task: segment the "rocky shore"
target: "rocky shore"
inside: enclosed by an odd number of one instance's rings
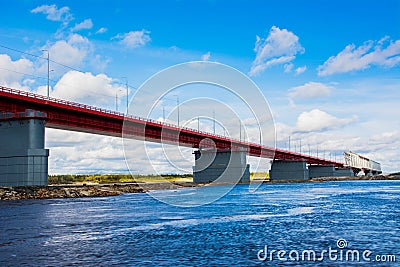
[[[119,195],[125,192],[129,192],[133,193],[144,192],[143,189],[136,185],[127,185],[122,188],[112,185],[111,186],[107,185],[106,186],[100,185],[93,185],[85,186],[87,185],[78,186],[66,185],[64,186],[58,185],[56,186],[26,186],[16,187],[0,187],[0,200],[5,200],[38,199],[63,198],[92,197],[107,196],[112,196]]]
[[[34,199],[68,198],[91,197],[96,197],[115,196],[127,193],[142,193],[151,190],[157,190],[174,189],[184,187],[188,187],[195,186],[191,183],[182,183],[178,184],[166,183],[131,183],[127,184],[97,184],[85,185],[87,184],[79,185],[60,185],[38,186],[3,187],[0,187],[0,200],[11,200]]]

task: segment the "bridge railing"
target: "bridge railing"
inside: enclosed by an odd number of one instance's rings
[[[176,129],[177,130],[183,130],[200,133],[207,136],[212,137],[218,137],[218,138],[236,142],[236,143],[249,144],[251,143],[247,142],[243,142],[239,140],[232,138],[195,129],[186,127],[179,127],[176,125],[151,119],[149,119],[133,115],[125,114],[120,112],[93,106],[75,102],[46,96],[26,91],[0,86],[0,91],[15,95],[27,97],[32,98],[30,99],[45,101],[54,103],[68,106],[80,109],[88,110],[98,112],[115,116],[137,120],[161,125]]]
[[[228,141],[240,146],[250,146],[257,147],[261,149],[275,149],[273,148],[269,148],[260,144],[252,142],[243,141],[238,139],[225,136],[217,134],[213,134],[208,132],[186,127],[179,127],[176,125],[151,119],[149,119],[133,115],[128,115],[120,112],[93,106],[66,100],[49,97],[34,93],[10,88],[2,86],[0,86],[0,92],[3,92],[11,94],[30,98],[35,101],[38,100],[45,102],[49,102],[63,105],[79,109],[88,110],[111,115],[119,117],[123,119],[127,118],[160,125],[165,126],[178,131],[185,131],[199,133],[205,136],[212,138],[217,138]],[[333,162],[328,160],[315,157],[311,156],[307,156],[307,158],[318,161]],[[294,157],[302,157],[306,156],[298,153],[288,152]],[[278,149],[276,149],[277,152],[281,151],[286,153],[289,151],[285,151]]]

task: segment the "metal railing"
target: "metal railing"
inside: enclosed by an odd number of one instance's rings
[[[128,115],[120,112],[75,102],[49,97],[26,91],[19,90],[0,86],[0,92],[3,92],[15,95],[27,97],[35,100],[39,100],[67,106],[100,113],[121,117],[122,120],[127,118],[135,120],[144,121],[142,122],[157,124],[162,126],[166,126],[178,131],[184,130],[188,132],[198,133],[211,138],[217,138],[243,146],[248,146],[258,147],[261,149],[270,149],[284,153],[288,153],[293,156],[306,158],[319,161],[323,161],[328,162],[335,163],[337,162],[320,158],[282,150],[276,148],[276,149],[264,146],[260,144],[252,142],[246,142],[238,139],[232,138],[226,136],[215,134],[191,128],[185,127],[179,127],[176,125],[145,118],[133,115]]]
[[[3,92],[15,95],[27,97],[32,99],[45,101],[57,104],[65,105],[71,107],[77,108],[90,111],[93,111],[105,114],[117,116],[123,118],[127,118],[135,120],[143,121],[148,123],[152,123],[173,128],[176,130],[185,130],[191,132],[199,133],[211,137],[223,139],[227,141],[235,141],[235,143],[248,144],[253,144],[248,142],[243,142],[239,140],[216,134],[211,134],[211,133],[186,127],[179,127],[176,125],[155,120],[141,117],[133,115],[128,115],[123,113],[102,108],[84,104],[51,97],[49,97],[34,93],[15,89],[2,86],[0,86],[0,92]],[[260,144],[257,145],[261,146]]]

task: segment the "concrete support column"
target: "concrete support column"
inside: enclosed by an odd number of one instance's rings
[[[242,151],[236,151],[224,150],[224,151],[209,149],[211,150],[201,149],[194,152],[195,158],[195,165],[193,168],[193,183],[208,183],[212,182],[225,183],[246,183],[250,182],[250,172],[249,170],[250,166],[246,160],[246,152]]]
[[[335,175],[336,177],[351,176],[349,177],[354,176],[354,173],[352,169],[350,168],[337,168],[335,171]]]
[[[328,177],[334,177],[335,175],[335,167],[332,165],[311,165],[308,167],[309,171],[309,178]]]
[[[48,163],[49,149],[44,149],[45,125],[46,113],[28,110],[24,112],[12,113],[0,113],[0,186],[20,186],[43,185],[47,185],[48,181]]]
[[[270,180],[308,180],[309,178],[309,171],[307,168],[306,162],[304,161],[290,161],[278,160],[274,160],[274,161],[271,167],[270,174]]]

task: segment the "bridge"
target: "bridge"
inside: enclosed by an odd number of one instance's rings
[[[274,159],[277,167],[281,163],[293,163],[314,166],[334,168],[339,169],[345,167],[343,163],[284,150],[214,134],[139,117],[88,105],[44,96],[28,92],[0,86],[0,109],[1,113],[0,120],[0,184],[10,184],[17,174],[31,176],[28,183],[36,184],[39,178],[39,184],[47,183],[47,166],[48,150],[44,148],[44,127],[117,137],[125,137],[159,143],[164,142],[199,149],[215,144],[215,149],[222,153],[230,153],[234,151],[252,156]],[[288,169],[287,164],[277,171],[282,173],[283,169]],[[21,173],[19,169],[27,169]]]

